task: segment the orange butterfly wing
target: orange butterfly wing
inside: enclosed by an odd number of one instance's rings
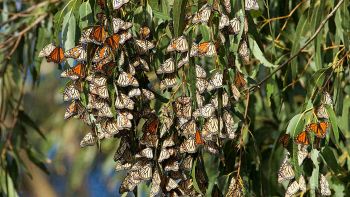
[[[99,44],[104,42],[107,36],[107,32],[105,30],[103,26],[98,26],[93,28],[91,34],[90,33],[90,38],[94,40],[95,42]]]
[[[322,122],[318,123],[312,123],[307,126],[307,130],[313,132],[316,136],[320,138],[324,138],[326,135],[327,130],[328,126],[328,122]]]
[[[84,65],[80,63],[76,65],[72,70],[74,74],[79,76],[81,78],[85,76]]]
[[[210,43],[208,42],[202,42],[204,43],[200,43],[198,46],[198,51],[200,54],[204,54],[208,52],[209,46]]]
[[[197,145],[202,144],[204,144],[204,142],[201,135],[199,131],[196,131],[195,138],[196,143]]]
[[[159,123],[159,119],[155,117],[156,118],[152,118],[148,120],[147,121],[145,124],[144,132],[147,133],[154,135],[156,134],[158,127]]]
[[[114,50],[115,50],[119,47],[120,37],[118,34],[115,34],[111,36],[106,39],[105,43]]]
[[[309,139],[307,133],[307,131],[302,131],[304,132],[299,133],[296,138],[295,141],[296,139],[296,143],[306,145],[310,144],[309,143]]]
[[[235,79],[234,79],[236,87],[239,88],[246,86],[246,81],[241,73],[237,71],[236,76],[235,74]]]
[[[46,57],[48,62],[50,62],[59,63],[63,61],[64,57],[64,52],[62,48],[60,47],[56,47],[50,54],[50,55]]]

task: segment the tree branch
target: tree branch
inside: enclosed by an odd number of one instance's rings
[[[257,89],[255,88],[260,88],[260,87],[263,83],[269,79],[277,72],[286,66],[296,57],[313,41],[320,32],[328,20],[334,15],[336,11],[344,1],[345,0],[340,0],[336,6],[334,8],[320,24],[320,25],[313,35],[311,37],[305,44],[303,47],[302,47],[293,55],[278,67],[263,79],[255,85],[250,88],[249,87],[249,91],[253,91]]]

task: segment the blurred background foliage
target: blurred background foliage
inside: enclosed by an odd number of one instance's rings
[[[251,87],[255,87],[248,100],[237,103],[237,111],[247,110],[247,118],[242,129],[242,141],[244,145],[240,152],[225,155],[227,162],[241,153],[241,176],[248,185],[250,196],[283,196],[285,189],[277,183],[277,172],[283,157],[283,147],[278,144],[278,138],[289,128],[290,132],[303,127],[293,120],[301,114],[303,120],[310,120],[312,114],[307,111],[324,89],[332,95],[335,107],[329,110],[332,131],[321,151],[323,160],[320,171],[328,174],[331,188],[335,196],[349,196],[350,142],[350,74],[349,70],[350,6],[349,0],[342,0],[342,4],[329,19],[313,41],[299,53],[297,52],[317,30],[321,23],[339,1],[325,0],[274,1],[266,0],[258,0],[260,10],[247,12],[249,24],[249,46],[252,56],[249,64],[240,66]],[[39,51],[54,39],[67,46],[73,46],[82,28],[93,24],[93,17],[97,7],[95,0],[86,1],[76,0],[52,0],[48,1],[20,0],[1,0],[0,43],[0,130],[1,134],[0,149],[0,195],[5,196],[117,196],[122,174],[114,172],[113,156],[115,147],[112,140],[103,142],[100,151],[96,146],[81,150],[78,143],[88,128],[76,120],[63,121],[64,108],[62,97],[64,81],[59,79],[61,67],[37,58]],[[148,21],[150,27],[156,32],[158,26],[171,24],[154,22],[170,20],[172,12],[161,6],[165,4],[155,0],[131,1],[135,13],[144,11],[142,6],[146,5],[148,13],[153,13],[154,20]],[[299,55],[261,84],[258,83],[295,53]],[[219,187],[226,185],[230,172],[222,172],[216,181]],[[195,11],[206,1],[196,0],[189,0],[186,5]],[[230,0],[235,10],[239,12],[240,1]],[[313,169],[305,169],[310,177]],[[147,186],[139,186],[140,194]],[[167,0],[168,5],[173,5],[174,1]],[[74,21],[68,15],[76,16]],[[135,21],[139,20],[135,14]]]

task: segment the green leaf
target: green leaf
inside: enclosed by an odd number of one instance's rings
[[[46,138],[44,134],[42,132],[38,126],[24,111],[20,110],[18,114],[18,119],[27,125],[35,130],[42,138],[46,140]]]
[[[75,45],[75,40],[76,26],[76,22],[75,17],[70,10],[65,16],[63,22],[63,36],[64,46],[65,50],[68,50],[74,47]],[[70,59],[67,60],[69,65],[72,67],[73,65],[74,60],[70,58]]]
[[[200,189],[196,179],[196,171],[197,163],[198,159],[196,159],[193,164],[192,170],[191,171],[191,175],[193,182],[194,189],[199,193],[203,195],[202,191]]]
[[[165,21],[167,21],[171,20],[171,17],[167,15],[164,13],[160,12],[156,10],[153,10],[153,14],[155,18],[161,19]]]
[[[324,161],[327,165],[336,175],[340,175],[344,173],[345,173],[340,166],[337,161],[336,157],[334,155],[333,151],[327,146],[322,149],[321,154]]]
[[[84,2],[80,5],[79,10],[80,19],[79,22],[79,27],[82,29],[92,24],[93,17],[92,14],[92,10],[89,1],[85,1],[87,2]]]
[[[256,58],[266,67],[271,68],[275,68],[279,65],[275,65],[268,61],[265,57],[263,53],[259,47],[256,41],[250,37],[249,38],[249,47],[251,50],[255,58]]]
[[[177,37],[178,37],[183,34],[182,33],[184,29],[185,26],[184,21],[185,23],[186,8],[187,0],[177,0],[175,1],[174,2],[173,10],[174,36]]]
[[[338,128],[337,119],[332,107],[328,105],[326,105],[326,109],[332,126],[332,130],[335,138],[335,142],[333,142],[337,145],[339,145],[339,133]]]

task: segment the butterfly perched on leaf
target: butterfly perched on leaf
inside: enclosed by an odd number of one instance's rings
[[[315,123],[312,123],[306,126],[306,130],[309,132],[315,133],[316,137],[320,138],[324,138],[326,135],[328,127],[328,122],[319,122]]]
[[[47,62],[61,63],[65,58],[63,49],[61,47],[57,47],[53,44],[52,43],[47,45],[39,52],[39,56],[37,57],[46,57]]]
[[[308,131],[305,130],[303,131],[297,135],[295,139],[296,143],[305,145],[309,145],[310,143],[308,135]]]
[[[282,143],[282,146],[286,148],[287,147],[288,147],[290,139],[290,135],[288,134],[284,134],[278,139],[280,140],[278,140],[281,145]]]

